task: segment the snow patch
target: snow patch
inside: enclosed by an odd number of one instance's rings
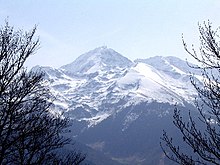
[[[89,118],[83,118],[78,121],[87,121],[89,123],[88,126],[88,127],[92,127],[98,124],[109,117],[111,114],[105,113],[98,113],[95,117]]]

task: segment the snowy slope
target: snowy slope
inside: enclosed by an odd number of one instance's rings
[[[196,93],[189,81],[189,68],[185,61],[183,61],[175,57],[162,57],[158,56],[143,60],[137,60],[133,62],[112,49],[105,47],[99,47],[80,56],[70,64],[65,65],[58,69],[47,67],[38,67],[46,73],[46,77],[50,83],[52,93],[56,96],[57,100],[54,102],[58,111],[64,111],[71,119],[75,119],[79,121],[85,121],[90,126],[96,125],[111,116],[129,106],[144,102],[149,103],[153,102],[174,104],[178,104],[184,106],[185,102],[191,104],[195,97]]]
[[[127,75],[122,78],[118,81],[119,86],[130,94],[134,94],[134,97],[138,97],[142,98],[142,100],[154,101],[168,103],[173,104],[177,103],[180,104],[184,104],[185,101],[189,103],[196,94],[189,81],[187,80],[189,75],[178,69],[176,69],[179,73],[180,74],[178,78],[175,76],[172,77],[171,75],[156,69],[152,66],[144,63],[137,63],[137,65],[131,69],[129,71]],[[130,85],[128,84],[136,84],[136,87],[131,89],[125,87]]]

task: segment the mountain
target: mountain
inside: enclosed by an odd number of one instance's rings
[[[78,141],[99,152],[101,152],[110,159],[121,164],[158,164],[165,163],[164,157],[159,145],[159,140],[164,128],[176,135],[172,125],[172,113],[175,104],[182,110],[193,109],[193,102],[197,93],[190,83],[190,73],[192,70],[186,62],[176,57],[166,57],[158,56],[145,59],[138,59],[133,62],[112,49],[105,47],[99,47],[80,56],[74,61],[57,69],[49,67],[44,67],[36,66],[33,70],[40,70],[45,72],[45,78],[50,85],[51,91],[57,99],[54,102],[54,111],[62,112],[71,119],[72,124],[71,131],[71,137]],[[200,76],[196,75],[199,81]]]

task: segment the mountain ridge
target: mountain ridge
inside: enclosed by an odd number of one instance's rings
[[[184,105],[185,102],[191,103],[196,94],[196,92],[190,84],[191,84],[189,77],[189,67],[184,61],[176,57],[165,57],[159,56],[136,60],[133,62],[112,49],[105,47],[99,47],[80,56],[74,61],[57,69],[46,67],[40,67],[46,74],[47,79],[50,83],[52,92],[62,101],[55,102],[58,107],[69,114],[71,118],[77,118],[80,116],[79,120],[84,120],[89,121],[88,117],[93,121],[99,117],[102,112],[110,111],[109,109],[105,110],[105,108],[101,110],[100,108],[104,104],[118,104],[121,100],[125,100],[124,107],[144,101],[149,102],[155,101],[167,103]],[[82,108],[81,115],[75,117],[75,110],[81,108]],[[81,68],[76,66],[83,64]],[[108,116],[105,113],[103,119]],[[74,115],[70,115],[71,110]],[[121,104],[117,106],[120,109]],[[115,64],[110,64],[115,61]],[[101,60],[102,65],[99,64]],[[92,60],[92,66],[90,65]]]

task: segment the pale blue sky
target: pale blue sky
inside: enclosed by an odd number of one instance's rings
[[[184,33],[185,39],[190,46],[193,43],[198,43],[198,22],[202,22],[209,19],[215,28],[220,25],[220,0],[62,0],[0,0],[0,24],[3,25],[6,17],[8,16],[10,24],[18,28],[22,28],[26,30],[31,29],[36,23],[38,27],[37,35],[40,35],[41,47],[37,53],[28,60],[27,66],[42,65],[57,67],[71,62],[80,55],[92,49],[105,45],[115,50],[132,60],[139,58],[146,58],[157,55],[166,56],[176,56],[184,59],[189,58],[182,47],[181,34]]]

